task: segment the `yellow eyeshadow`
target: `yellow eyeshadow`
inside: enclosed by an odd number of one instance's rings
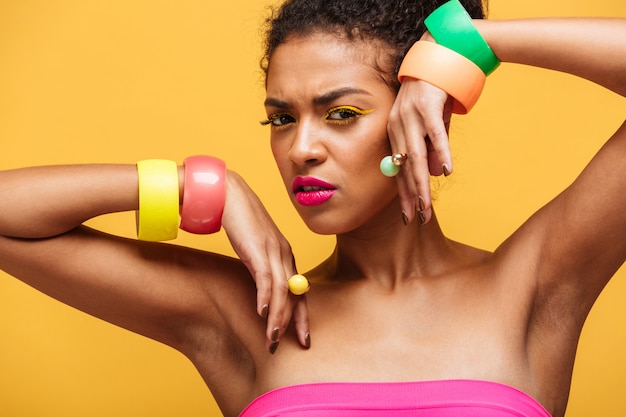
[[[330,109],[326,112],[326,116],[328,116],[333,113],[344,111],[349,113],[353,113],[356,115],[363,115],[368,114],[373,112],[375,110],[365,110],[352,106],[339,106]]]

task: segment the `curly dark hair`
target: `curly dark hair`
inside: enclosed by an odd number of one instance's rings
[[[388,64],[378,68],[395,89],[399,88],[395,77],[403,58],[408,50],[422,35],[426,29],[423,22],[428,15],[448,0],[287,0],[278,8],[273,10],[271,16],[266,20],[265,47],[264,55],[261,61],[261,67],[266,77],[274,50],[292,36],[303,37],[315,33],[335,34],[348,40],[365,40],[382,42],[389,59]],[[486,0],[460,0],[471,17],[477,19],[484,18],[486,13]]]

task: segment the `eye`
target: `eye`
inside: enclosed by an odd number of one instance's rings
[[[364,110],[351,106],[340,106],[329,109],[326,115],[326,120],[337,123],[349,123],[355,118],[372,112],[374,110]]]
[[[271,125],[277,127],[287,126],[287,124],[295,122],[295,118],[289,114],[285,113],[278,114],[273,114],[269,116],[267,120],[261,122],[262,125]]]

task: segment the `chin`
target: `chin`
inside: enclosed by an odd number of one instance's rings
[[[335,235],[342,233],[337,228],[327,222],[308,221],[303,218],[303,220],[308,229],[314,233],[320,235]]]
[[[343,219],[339,216],[334,216],[327,213],[317,216],[306,213],[299,212],[301,218],[309,230],[318,235],[337,235],[350,232],[350,231],[354,230],[355,225],[353,221],[346,222],[345,216]]]

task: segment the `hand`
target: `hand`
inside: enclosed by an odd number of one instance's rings
[[[393,153],[407,153],[408,159],[397,176],[401,207],[409,222],[413,220],[416,212],[419,216],[419,221],[426,224],[432,216],[431,206],[430,175],[447,175],[452,172],[452,161],[448,139],[448,131],[452,106],[452,98],[444,91],[424,81],[409,78],[405,78],[390,113],[388,124],[388,132]]]
[[[257,313],[263,317],[267,317],[266,346],[273,354],[293,315],[298,339],[302,346],[309,348],[309,330],[308,313],[305,296],[295,296],[289,292],[287,282],[296,271],[295,261],[289,244],[269,215],[259,199],[240,176],[234,172],[228,170],[226,178],[226,199],[222,223],[234,250],[250,272],[257,285]]]

